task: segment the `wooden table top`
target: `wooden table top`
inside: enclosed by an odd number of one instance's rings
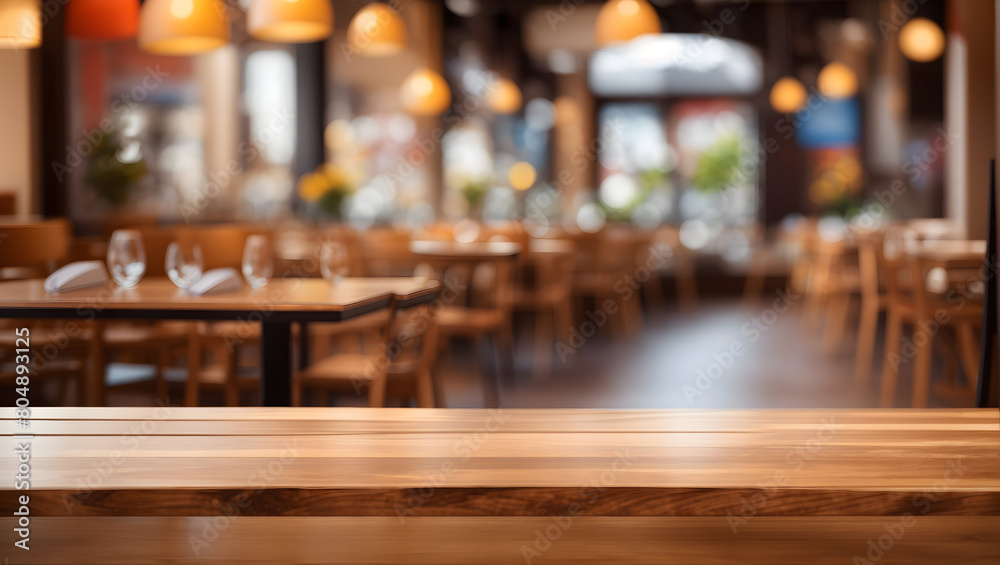
[[[24,309],[39,310],[53,309],[90,311],[97,310],[217,311],[221,312],[259,310],[266,307],[268,311],[293,313],[302,312],[344,312],[386,301],[394,295],[401,301],[411,300],[435,293],[440,284],[421,278],[347,278],[334,286],[322,279],[293,278],[272,280],[266,287],[255,290],[245,285],[237,291],[199,296],[192,296],[181,291],[166,278],[144,278],[132,289],[123,289],[112,284],[55,294],[45,293],[42,279],[0,282],[0,311]]]
[[[18,496],[30,496],[30,551],[8,550],[13,563],[75,564],[81,562],[109,564],[161,563],[528,564],[703,564],[834,565],[871,562],[880,565],[995,564],[1000,541],[1000,413],[995,409],[941,410],[751,411],[670,410],[666,411],[339,409],[161,407],[157,408],[32,408],[30,427],[30,490],[14,490],[12,481],[4,481],[0,495],[5,508],[19,509]],[[14,408],[2,408],[7,456],[0,458],[0,473],[16,474]],[[16,540],[17,516],[0,517],[11,541]]]
[[[224,497],[259,486],[253,472],[281,461],[281,472],[269,478],[254,514],[395,516],[395,507],[434,476],[441,475],[434,499],[414,509],[415,515],[548,516],[574,503],[587,503],[588,515],[631,516],[725,516],[754,494],[765,493],[769,502],[759,513],[774,516],[894,515],[912,508],[914,498],[944,480],[949,484],[929,513],[953,516],[1000,515],[1000,413],[995,409],[913,410],[774,411],[421,410],[417,409],[169,408],[32,408],[30,427],[32,441],[31,495],[37,515],[65,515],[70,496],[74,515],[213,515]],[[115,470],[99,482],[100,496],[77,497],[80,484],[112,458]],[[13,408],[2,408],[7,454],[16,445]],[[15,457],[0,458],[0,474],[16,475]],[[16,494],[8,481],[0,495],[9,504]],[[601,487],[599,500],[588,501],[591,487]]]
[[[410,251],[416,255],[429,259],[446,260],[486,261],[516,257],[521,251],[521,246],[513,242],[474,242],[466,243],[450,241],[426,240],[420,240],[410,242]]]
[[[919,241],[908,241],[905,246],[905,253],[910,256],[932,262],[967,261],[985,261],[987,242],[983,240],[921,240]]]

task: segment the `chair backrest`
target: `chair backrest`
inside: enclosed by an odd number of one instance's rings
[[[48,274],[68,257],[71,240],[71,227],[68,219],[58,218],[37,223],[0,225],[0,268],[24,268],[33,271],[32,276],[43,276]]]
[[[356,237],[356,250],[361,268],[360,276],[409,276],[420,262],[410,250],[410,234],[406,231],[389,228],[384,229],[380,228],[358,233]]]
[[[148,226],[136,229],[142,237],[146,258],[146,277],[166,277],[166,272],[165,262],[167,250],[170,244],[177,241],[177,229],[173,227]]]
[[[247,237],[254,232],[248,226],[233,224],[220,225],[186,226],[177,228],[176,237],[183,246],[197,244],[201,247],[205,270],[228,267],[240,270],[242,262],[244,247]]]
[[[0,216],[11,216],[16,214],[16,195],[12,193],[0,193]]]
[[[395,299],[389,306],[389,318],[382,335],[382,347],[369,358],[370,366],[378,370],[378,375],[371,383],[369,394],[369,406],[378,407],[384,406],[388,385],[388,380],[394,376],[416,376],[422,372],[429,372],[435,362],[438,348],[437,339],[438,334],[435,316],[435,308],[431,303],[406,309],[398,309]]]
[[[883,250],[884,246],[885,232],[880,230],[858,234],[858,250],[859,268],[861,292],[864,299],[877,301],[880,297],[885,284],[881,273],[880,264],[884,263]]]
[[[130,213],[128,214],[116,214],[111,216],[104,220],[102,227],[103,235],[109,238],[114,231],[121,229],[129,229],[152,228],[158,224],[159,219],[156,215],[144,214]]]

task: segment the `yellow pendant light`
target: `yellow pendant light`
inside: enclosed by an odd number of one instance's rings
[[[401,104],[406,111],[414,115],[427,116],[440,115],[448,109],[451,103],[451,93],[448,84],[440,74],[426,67],[421,67],[416,70],[405,79],[401,87]]]
[[[521,191],[526,190],[534,186],[537,176],[536,169],[528,162],[520,161],[511,166],[508,173],[508,180],[512,188]]]
[[[595,29],[595,37],[598,47],[602,47],[616,43],[627,42],[638,36],[646,34],[659,34],[663,32],[658,15],[654,7],[646,0],[608,0],[602,7],[598,14]]]
[[[408,35],[406,25],[396,10],[382,2],[373,2],[360,10],[350,22],[347,32],[347,42],[352,49],[362,54],[372,56],[385,56],[394,54],[406,49],[408,44]]]
[[[163,55],[191,55],[211,51],[227,44],[230,36],[228,17],[225,5],[219,0],[146,0],[142,6],[140,14],[139,46],[147,52]]]
[[[781,113],[789,114],[797,112],[806,104],[808,95],[805,88],[801,82],[793,77],[787,76],[781,78],[773,85],[769,95],[769,100],[773,109]]]
[[[333,11],[329,0],[254,0],[247,13],[247,21],[248,33],[254,38],[266,41],[285,43],[308,43],[323,40],[331,35],[333,27]]]
[[[40,47],[42,40],[41,9],[39,0],[3,0],[0,4],[0,49],[26,49]]]
[[[523,100],[521,92],[517,85],[511,80],[507,78],[497,78],[491,85],[485,101],[488,108],[492,111],[498,114],[513,114],[517,112],[521,109]]]
[[[935,60],[943,53],[945,46],[945,36],[939,25],[930,19],[924,18],[912,18],[901,28],[898,40],[901,51],[908,58],[917,62],[927,62]]]
[[[822,68],[818,76],[817,85],[820,92],[824,95],[835,99],[848,98],[856,95],[858,84],[856,74],[846,65],[838,62],[831,62]]]

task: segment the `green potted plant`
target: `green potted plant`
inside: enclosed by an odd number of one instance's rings
[[[118,209],[130,202],[134,188],[148,175],[148,167],[140,154],[136,160],[122,159],[123,146],[118,138],[108,134],[98,142],[90,159],[89,166],[84,178],[85,185],[94,192],[98,200],[102,201],[114,209]]]

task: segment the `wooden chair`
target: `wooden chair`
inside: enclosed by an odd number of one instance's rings
[[[409,276],[421,262],[410,250],[409,246],[411,237],[409,232],[392,228],[368,230],[358,235],[356,247],[360,265],[360,275],[369,277],[388,276]]]
[[[16,195],[13,193],[0,193],[0,216],[12,216],[16,214]]]
[[[487,350],[487,339],[493,345],[492,352],[498,356],[500,370],[508,373],[513,371],[514,363],[512,325],[513,275],[516,264],[516,258],[509,256],[467,258],[456,256],[445,259],[426,260],[435,270],[446,290],[441,299],[442,305],[437,313],[437,321],[442,347],[452,338],[471,338],[483,359]],[[497,379],[491,363],[481,362],[479,366],[488,405],[492,407],[499,405],[499,392]]]
[[[223,391],[227,406],[239,406],[240,391],[257,388],[259,381],[256,372],[256,363],[250,361],[244,369],[241,356],[244,351],[260,345],[260,324],[245,321],[199,322],[187,337],[188,358],[184,397],[185,406],[199,406],[201,388]],[[202,251],[204,269],[232,268],[241,273],[242,259],[246,237],[263,231],[243,224],[219,224],[221,225],[184,226],[177,229],[176,239],[183,246],[199,245]]]
[[[810,258],[808,252],[808,244],[815,230],[816,220],[803,217],[784,222],[751,240],[751,256],[748,264],[744,292],[744,302],[751,306],[758,306],[762,300],[766,278],[773,273],[787,276],[789,290],[795,294],[806,293],[810,266]]]
[[[857,233],[861,302],[858,334],[855,355],[855,380],[859,388],[867,389],[871,376],[879,317],[889,304],[884,278],[880,275],[881,271],[879,265],[884,263],[883,253],[885,236],[884,229],[865,233]]]
[[[103,373],[107,371],[107,362],[112,359],[120,362],[150,365],[155,369],[152,377],[156,396],[160,402],[166,402],[168,396],[166,372],[174,363],[174,358],[182,355],[194,326],[192,322],[172,321],[100,322],[101,334],[97,362],[101,364]],[[175,228],[157,226],[144,219],[136,229],[141,236],[146,256],[146,277],[166,277],[165,259],[168,246],[175,241],[177,236]],[[109,386],[118,386],[117,382],[111,381]],[[134,386],[137,382],[131,381],[126,386]],[[102,246],[107,250],[107,242]]]
[[[965,374],[972,387],[978,370],[978,343],[975,337],[975,328],[981,323],[982,293],[970,292],[968,283],[969,273],[974,273],[983,266],[983,259],[930,262],[907,254],[906,247],[927,240],[928,235],[906,227],[892,229],[886,234],[883,257],[883,267],[886,277],[888,319],[880,401],[881,407],[890,407],[894,404],[900,364],[903,338],[902,331],[904,324],[913,328],[910,344],[913,350],[914,370],[913,407],[927,407],[931,381],[932,348],[940,328],[953,328]],[[931,268],[943,269],[945,276],[929,289]],[[974,392],[970,387],[968,394],[970,402]]]
[[[512,307],[515,312],[531,312],[534,316],[534,336],[535,347],[533,369],[537,375],[546,375],[551,369],[553,347],[558,343],[568,344],[572,322],[572,280],[575,250],[571,240],[539,239],[526,242],[520,261],[526,268],[530,268],[531,273],[520,273],[515,279]]]
[[[14,362],[17,345],[14,328],[29,327],[31,348],[36,354],[36,359],[31,368],[33,378],[57,380],[59,402],[72,403],[66,392],[69,383],[75,383],[77,405],[84,404],[84,389],[82,376],[89,370],[86,363],[93,343],[93,330],[85,324],[81,328],[78,324],[72,332],[63,322],[32,320],[1,320],[0,325],[0,383],[13,382],[17,375],[13,370],[3,366]],[[13,224],[0,224],[0,273],[7,273],[16,278],[45,277],[65,261],[70,249],[71,227],[67,219],[53,219],[37,223]],[[55,357],[49,358],[47,352],[56,352]],[[44,362],[39,362],[39,354],[45,356]]]
[[[582,305],[577,313],[579,318],[586,307],[586,300],[592,300],[598,309],[611,299],[618,305],[616,313],[608,316],[607,324],[617,338],[626,339],[636,334],[642,326],[642,319],[639,292],[632,289],[626,295],[621,292],[621,286],[636,269],[637,249],[633,241],[623,237],[617,237],[608,230],[590,234],[576,234],[573,239],[577,253],[573,276],[573,296]]]
[[[314,389],[320,392],[320,406],[328,405],[328,393],[332,391],[357,394],[367,393],[369,407],[384,407],[387,397],[414,397],[419,408],[435,407],[435,392],[431,373],[437,349],[437,329],[434,306],[425,305],[403,310],[396,309],[394,302],[388,310],[381,347],[371,354],[337,354],[325,357],[293,375],[293,406],[302,406],[303,389]]]
[[[679,228],[675,226],[663,226],[654,231],[649,247],[640,256],[640,264],[662,264],[660,271],[671,273],[674,278],[677,300],[681,309],[690,311],[697,307],[699,300],[694,254],[680,242]],[[663,303],[661,280],[657,279],[643,286],[649,304]],[[646,258],[652,259],[646,262]]]

